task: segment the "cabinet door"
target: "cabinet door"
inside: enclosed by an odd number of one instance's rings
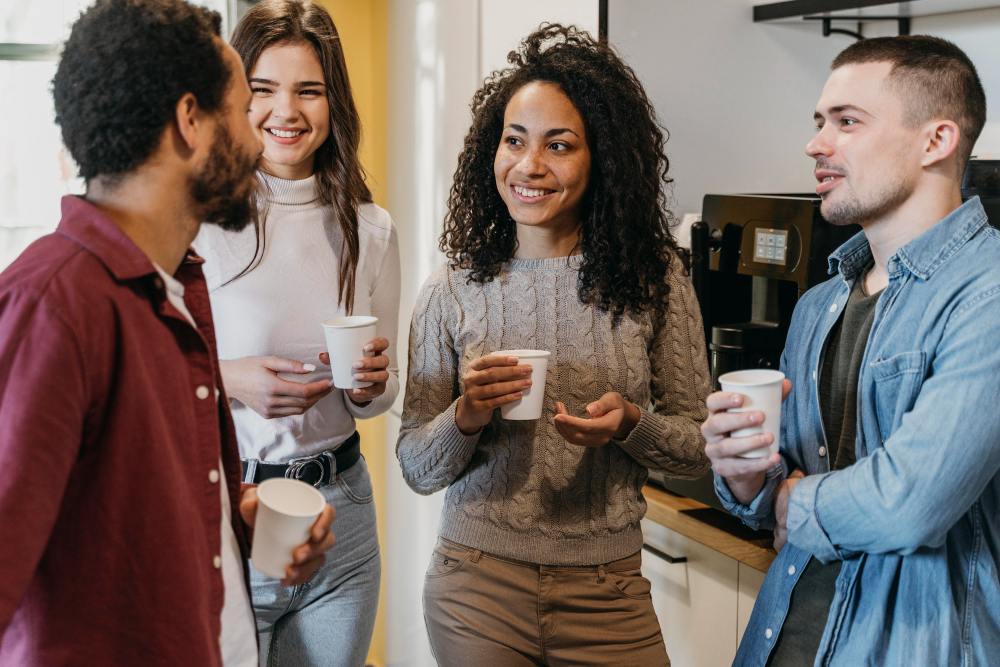
[[[738,563],[738,641],[741,641],[751,615],[752,610],[765,576],[764,573],[742,563]]]
[[[647,544],[671,556],[687,558],[686,562],[671,563],[647,550],[643,551],[643,574],[651,581],[653,601],[673,667],[728,667],[735,657],[738,626],[738,562],[658,524],[643,520],[643,531]]]

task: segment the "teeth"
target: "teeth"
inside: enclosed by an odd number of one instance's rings
[[[526,188],[519,186],[514,186],[514,191],[521,196],[526,197],[538,197],[542,196],[547,193],[543,190]]]
[[[828,176],[824,178],[822,182],[829,182],[834,180],[834,177],[832,176]]]
[[[292,138],[301,134],[305,131],[303,130],[293,130],[289,131],[270,128],[267,131],[275,136],[282,138]]]

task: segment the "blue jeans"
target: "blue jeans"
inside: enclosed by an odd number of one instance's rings
[[[306,584],[293,587],[282,586],[279,581],[257,572],[251,565],[251,592],[260,646],[260,663],[261,667],[328,665],[340,667],[359,667],[364,665],[372,636],[377,608],[380,577],[380,565],[372,487],[366,462],[362,457],[354,466],[338,475],[334,483],[320,489],[327,501],[337,509],[333,529],[337,543],[327,554],[325,563]]]

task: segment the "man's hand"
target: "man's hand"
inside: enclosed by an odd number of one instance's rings
[[[589,418],[580,418],[570,415],[562,402],[556,402],[556,412],[553,422],[558,432],[571,444],[586,447],[600,447],[606,445],[612,438],[625,439],[639,421],[641,413],[638,407],[627,401],[617,392],[609,392],[585,407]]]
[[[289,381],[279,377],[277,373],[293,373],[304,374],[313,372],[315,368],[295,360],[272,356],[246,357],[233,360],[219,361],[224,385],[229,396],[238,400],[267,419],[302,414],[333,390],[329,379],[307,383]]]
[[[350,400],[358,406],[364,406],[385,392],[389,374],[387,370],[390,360],[384,353],[389,347],[389,342],[384,336],[368,341],[363,349],[364,357],[353,362],[353,379],[362,382],[371,382],[371,386],[355,389],[346,389],[345,392]],[[327,365],[331,363],[327,352],[322,352],[319,356],[321,362]]]
[[[759,411],[728,413],[728,409],[743,406],[744,398],[742,394],[727,392],[715,392],[708,397],[706,403],[710,415],[700,429],[706,441],[706,454],[711,461],[713,470],[726,480],[730,490],[739,502],[745,505],[750,503],[763,486],[766,472],[782,460],[777,452],[761,458],[741,458],[740,454],[771,445],[774,437],[769,433],[762,433],[744,437],[731,437],[732,431],[760,425],[764,419],[764,413]],[[791,392],[791,383],[786,379],[783,384],[783,400]]]
[[[470,435],[476,432],[490,422],[494,410],[500,406],[517,401],[532,384],[530,376],[533,368],[529,365],[518,365],[518,357],[491,355],[475,359],[470,363],[468,372],[462,378],[464,391],[456,407],[456,424],[461,432]]]
[[[775,513],[776,525],[774,531],[774,547],[775,551],[780,551],[787,541],[787,523],[788,507],[791,494],[795,486],[805,475],[801,470],[796,469],[788,478],[783,481],[779,487],[775,500]]]
[[[335,518],[335,509],[327,503],[323,510],[311,528],[308,541],[294,548],[292,552],[292,563],[286,568],[285,576],[280,582],[286,586],[301,585],[307,581],[325,561],[324,554],[335,544],[335,536],[331,529],[331,525]],[[255,486],[247,486],[242,490],[239,506],[241,516],[251,531],[255,523],[258,501]]]

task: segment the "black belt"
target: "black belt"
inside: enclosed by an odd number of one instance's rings
[[[279,477],[297,479],[318,488],[331,484],[336,478],[337,474],[347,470],[357,463],[361,455],[359,434],[355,432],[334,451],[325,451],[313,456],[293,459],[283,463],[268,463],[253,459],[242,459],[243,482],[256,484],[268,479]]]

